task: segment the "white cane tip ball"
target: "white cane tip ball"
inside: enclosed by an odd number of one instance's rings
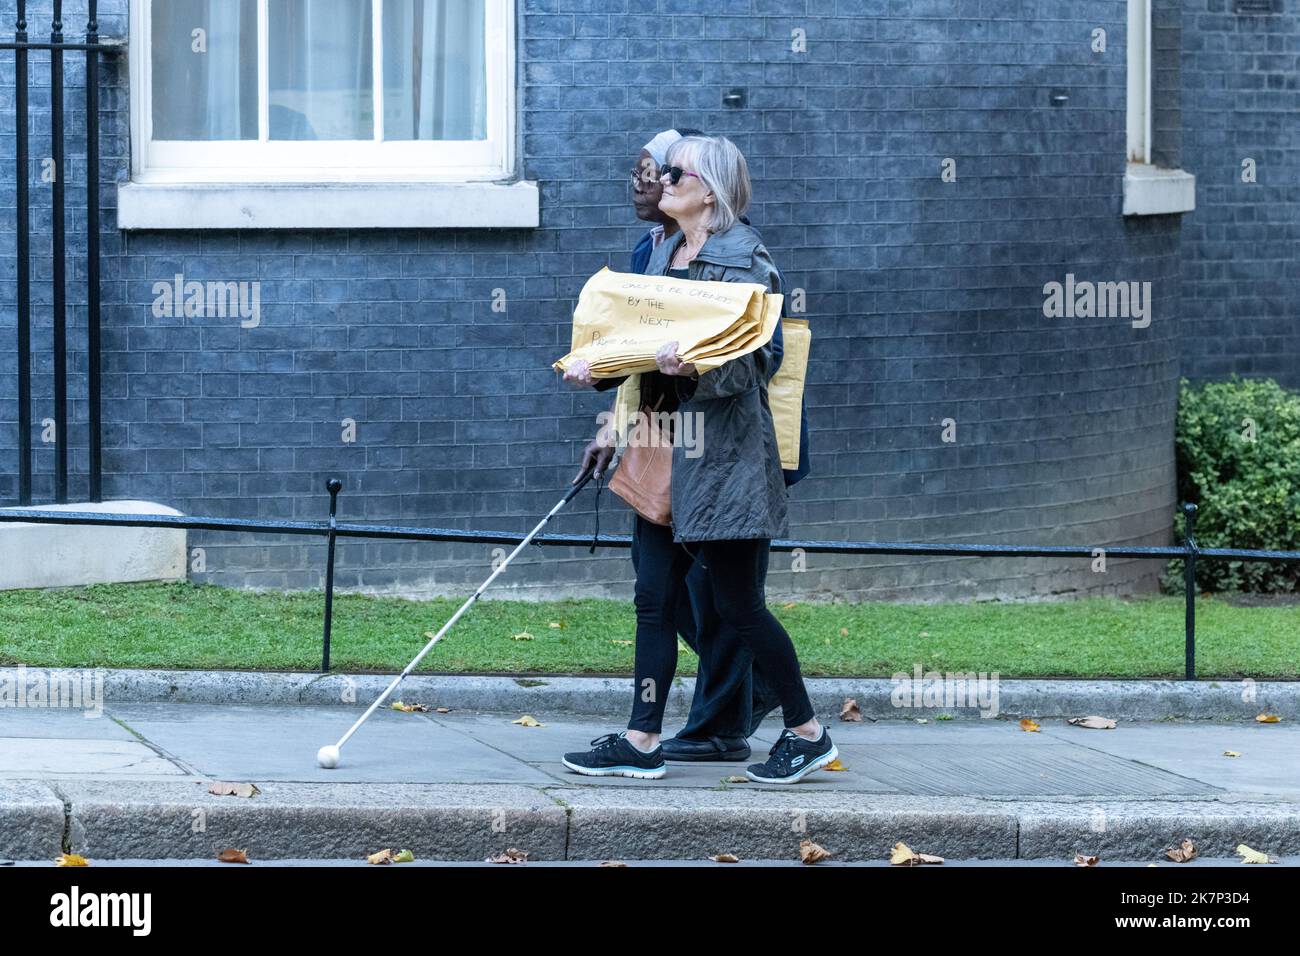
[[[320,767],[327,769],[332,769],[338,766],[340,755],[339,747],[330,745],[322,747],[318,752],[317,759]]]

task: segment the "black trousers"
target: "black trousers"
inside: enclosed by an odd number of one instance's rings
[[[674,623],[678,634],[699,657],[693,697],[686,723],[677,733],[680,738],[701,741],[715,737],[733,740],[752,736],[763,720],[780,703],[768,688],[764,672],[736,632],[717,612],[707,571],[702,563],[693,560],[685,580],[686,586],[673,610]],[[639,566],[640,525],[654,526],[635,515],[631,553],[634,569]],[[761,551],[761,576],[766,578],[769,550]]]
[[[717,736],[747,736],[753,723],[751,666],[761,673],[765,696],[757,719],[766,714],[768,694],[781,702],[786,727],[802,724],[814,717],[791,640],[765,604],[764,585],[770,541],[762,540],[693,542],[689,547],[673,543],[671,529],[636,518],[633,559],[637,572],[635,599],[637,618],[634,700],[629,729],[659,734],[665,703],[677,665],[677,634],[684,628],[692,628],[701,657],[701,671],[723,680],[697,692],[692,708],[689,737],[707,737],[712,726]],[[693,573],[698,594],[705,598],[699,609],[692,609],[688,580]],[[694,610],[705,611],[697,621]]]

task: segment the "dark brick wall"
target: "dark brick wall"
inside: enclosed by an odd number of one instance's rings
[[[1197,176],[1197,208],[1183,223],[1183,369],[1193,380],[1222,379],[1234,373],[1250,377],[1271,377],[1292,388],[1300,388],[1300,167],[1300,1],[1282,0],[1281,14],[1264,16],[1237,15],[1233,0],[1187,0],[1183,5],[1184,165]],[[1255,160],[1257,183],[1242,182],[1243,160]]]
[[[1182,166],[1182,29],[1181,0],[1152,0],[1152,99],[1154,111],[1152,130],[1152,164],[1173,170]]]
[[[519,17],[521,172],[543,191],[540,230],[118,233],[105,221],[105,458],[107,495],[158,500],[192,513],[257,517],[322,517],[327,476],[342,477],[345,519],[526,530],[555,502],[606,398],[569,391],[548,367],[567,347],[569,313],[584,280],[604,265],[623,270],[639,232],[622,183],[636,150],[654,131],[677,124],[727,133],[746,151],[755,180],[754,219],[791,285],[804,289],[815,338],[809,388],[814,473],[792,493],[792,533],[798,537],[1104,544],[1166,543],[1174,504],[1172,429],[1179,354],[1179,219],[1126,220],[1119,214],[1125,153],[1125,3],[1120,0],[1015,0],[666,3],[648,14],[642,4],[524,0]],[[812,555],[803,574],[773,560],[772,596],[873,598],[1016,597],[1151,587],[1157,565],[1114,561],[1099,575],[1084,562],[833,558]],[[424,595],[466,589],[489,573],[490,548],[342,543],[340,585]],[[196,580],[277,588],[319,586],[322,547],[293,540],[194,534],[208,565]],[[526,596],[629,594],[627,552],[546,551],[524,559],[509,577]],[[154,319],[152,284],[180,272],[190,279],[261,280],[262,326],[242,331],[233,320]],[[1152,282],[1152,324],[1139,330],[1126,318],[1045,318],[1043,285],[1072,275],[1087,281]],[[105,179],[123,178],[127,164],[126,64],[105,74]],[[0,350],[0,495],[14,497],[14,376],[11,350]],[[48,282],[37,287],[38,419],[50,413]],[[0,144],[12,155],[12,72],[0,73]],[[593,498],[587,493],[556,523],[559,531],[589,530]],[[13,341],[13,281],[1,281],[0,341]],[[36,275],[48,279],[48,212],[37,212]],[[627,509],[603,495],[601,529],[627,530]],[[35,135],[48,131],[48,93],[40,76],[33,96]],[[0,218],[12,221],[12,171],[0,164]],[[8,231],[0,246],[0,279],[12,279],[15,247]],[[123,32],[124,0],[106,4],[105,32]],[[747,109],[723,109],[720,97],[734,85],[747,89]],[[40,451],[38,495],[49,498],[52,455]],[[1095,26],[1109,34],[1107,53],[1090,51]],[[356,444],[340,441],[343,418],[358,422]],[[806,30],[808,52],[791,52],[792,29]],[[943,159],[956,160],[957,181],[941,182]],[[509,297],[505,314],[490,310],[495,288]],[[945,418],[956,420],[956,443],[940,440]],[[12,22],[13,0],[0,0],[0,20]]]

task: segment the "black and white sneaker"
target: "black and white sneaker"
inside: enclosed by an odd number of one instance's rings
[[[591,741],[593,747],[592,751],[565,753],[561,762],[570,770],[579,774],[597,776],[620,776],[647,779],[657,779],[664,776],[666,767],[661,744],[647,754],[628,742],[625,731],[620,733],[610,733]]]
[[[796,783],[804,777],[832,763],[838,756],[838,752],[823,725],[821,737],[815,741],[810,741],[788,729],[784,730],[770,750],[766,763],[749,765],[746,775],[752,781],[763,783],[786,784]]]

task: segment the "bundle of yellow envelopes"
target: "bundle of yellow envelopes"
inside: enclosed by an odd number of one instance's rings
[[[618,377],[657,369],[655,354],[668,341],[678,341],[678,355],[703,373],[758,349],[771,339],[780,316],[783,295],[768,293],[762,284],[688,280],[671,277],[616,273],[605,267],[585,283],[573,316],[571,351],[553,365],[557,370],[568,371],[577,360],[588,361],[593,378]]]
[[[620,445],[626,441],[640,403],[639,373],[656,370],[655,354],[664,343],[677,340],[680,359],[694,364],[701,373],[715,369],[725,362],[757,350],[772,338],[780,317],[783,295],[769,293],[758,283],[705,282],[661,276],[615,273],[605,267],[585,284],[574,312],[571,351],[553,365],[565,372],[578,360],[587,360],[594,378],[628,377],[617,392],[611,425]],[[807,321],[788,319],[782,323],[785,347],[781,368],[769,384],[769,400],[783,469],[798,468],[801,408],[811,342]]]

